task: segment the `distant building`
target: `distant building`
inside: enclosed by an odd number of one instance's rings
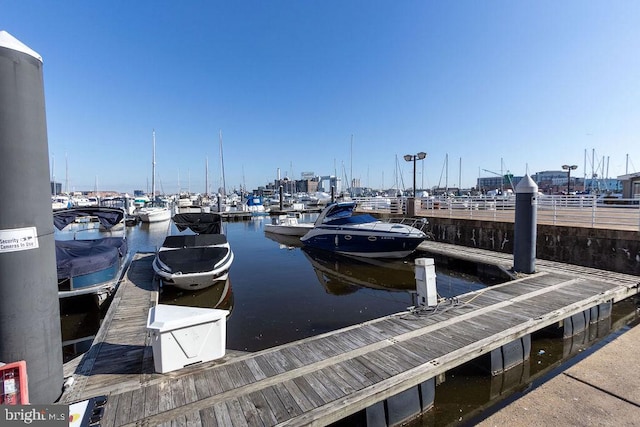
[[[62,191],[62,183],[55,182],[51,181],[50,183],[51,195],[60,194]]]
[[[622,192],[623,198],[640,198],[640,172],[636,172],[636,173],[618,176],[617,179],[621,182],[622,188]]]

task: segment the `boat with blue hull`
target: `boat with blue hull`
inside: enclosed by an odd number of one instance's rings
[[[89,294],[95,295],[98,304],[102,304],[116,287],[125,266],[128,253],[128,244],[124,230],[125,213],[123,209],[103,207],[76,207],[53,212],[53,223],[58,230],[55,241],[59,297],[63,298]]]
[[[314,224],[313,228],[300,239],[305,246],[353,256],[376,258],[403,258],[414,252],[418,245],[427,238],[426,234],[417,228],[406,224],[381,221],[368,214],[354,214],[356,202],[342,202],[330,204],[321,212]]]

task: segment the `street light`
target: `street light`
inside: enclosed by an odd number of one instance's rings
[[[561,166],[563,170],[567,170],[568,181],[567,184],[567,195],[571,194],[570,193],[570,178],[571,170],[576,170],[578,166],[576,165],[569,165],[565,164]]]
[[[422,160],[426,158],[427,154],[428,153],[422,152],[420,152],[415,155],[409,155],[411,154],[404,155],[404,159],[408,162],[413,161],[413,196],[415,199],[416,193],[416,160]]]

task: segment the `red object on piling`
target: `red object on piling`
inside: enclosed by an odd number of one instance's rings
[[[18,361],[0,366],[0,405],[25,405],[29,404],[28,387],[26,361]]]

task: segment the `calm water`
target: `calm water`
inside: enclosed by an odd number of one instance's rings
[[[311,252],[301,248],[295,239],[275,240],[264,234],[264,224],[271,221],[268,216],[245,221],[224,223],[227,236],[235,255],[228,282],[197,292],[188,292],[165,286],[160,297],[161,303],[226,309],[232,311],[227,323],[227,348],[235,350],[256,351],[333,330],[404,310],[412,305],[415,292],[414,258],[426,255],[418,253],[404,260],[368,260],[334,255],[322,252]],[[154,251],[161,243],[172,225],[168,222],[154,224],[144,224],[126,228],[131,251]],[[452,296],[484,287],[482,280],[468,274],[447,271],[443,266],[437,266],[437,287],[441,296]],[[67,341],[92,336],[100,325],[100,315],[95,313],[70,313],[68,309],[63,316],[63,340]],[[67,352],[86,351],[86,343],[67,348]],[[312,221],[313,217],[309,216],[303,220]],[[80,336],[74,336],[74,332],[81,332]]]
[[[264,217],[242,222],[224,222],[226,233],[235,255],[229,281],[200,291],[188,292],[166,287],[159,298],[161,303],[226,309],[232,311],[227,323],[227,349],[255,351],[315,335],[404,310],[412,305],[415,291],[414,259],[428,254],[418,253],[405,260],[365,260],[307,251],[299,247],[295,239],[277,240],[265,235],[263,226],[270,218]],[[414,427],[460,425],[473,425],[488,408],[499,406],[518,396],[522,391],[540,384],[608,339],[639,320],[636,302],[630,300],[615,305],[611,319],[590,326],[589,332],[567,339],[534,334],[530,359],[518,367],[493,377],[475,361],[447,373],[445,382],[437,386],[435,408],[407,425]],[[87,350],[104,314],[95,310],[87,311],[80,308],[92,306],[90,300],[64,308],[62,318],[63,338],[68,344],[65,348],[65,360]],[[495,278],[479,278],[467,273],[446,270],[436,259],[437,287],[440,295],[450,297],[497,283]],[[126,229],[131,251],[153,251],[165,238],[170,222],[159,224],[143,224]],[[348,425],[353,420],[346,420],[342,425]]]

